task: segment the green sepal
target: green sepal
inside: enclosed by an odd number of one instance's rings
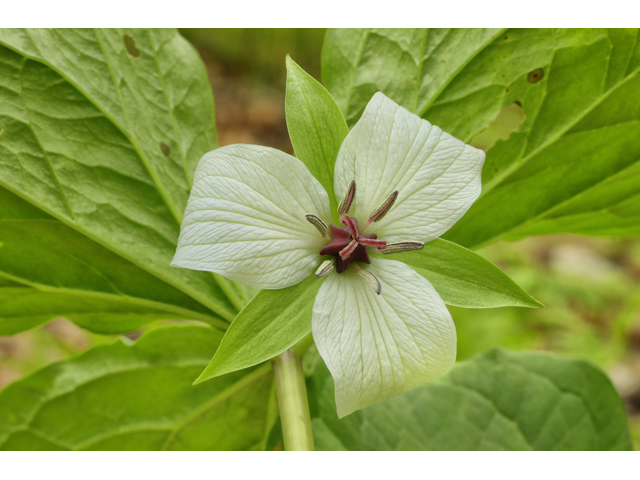
[[[382,258],[390,258],[404,262],[430,281],[447,305],[469,308],[490,308],[510,306],[529,307],[534,308],[544,306],[527,293],[496,266],[478,254],[454,243],[441,239],[434,239],[421,250],[399,253],[391,256],[373,255]]]
[[[287,80],[285,104],[286,118],[289,135],[296,155],[308,168],[327,190],[331,204],[331,211],[336,216],[337,202],[334,190],[334,167],[338,152],[343,141],[349,131],[345,119],[330,93],[318,82],[287,56]]]
[[[312,308],[317,293],[323,281],[312,275],[303,282],[287,288],[275,290],[262,290],[251,300],[239,314],[228,329],[221,344],[211,362],[196,381],[196,384],[212,378],[249,367],[271,359],[297,343],[311,331]]]

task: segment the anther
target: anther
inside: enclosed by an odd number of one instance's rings
[[[388,197],[382,205],[372,212],[368,221],[367,225],[373,222],[376,222],[382,219],[391,208],[395,202],[398,196],[398,191],[396,190]]]
[[[334,269],[334,265],[332,260],[325,260],[319,267],[316,271],[315,274],[317,278],[321,278],[327,275],[333,271]]]
[[[338,212],[339,216],[348,213],[351,205],[355,197],[356,189],[355,179],[350,184],[348,189],[346,193],[343,197],[339,204],[338,208]]]
[[[365,279],[374,290],[378,296],[381,294],[381,284],[377,277],[370,271],[359,268],[358,270],[358,274]]]
[[[424,247],[424,243],[420,242],[414,242],[408,241],[406,242],[400,242],[387,244],[385,249],[379,249],[379,250],[383,255],[387,255],[409,251],[420,250]]]
[[[339,254],[342,259],[342,260],[346,260],[355,250],[358,246],[358,241],[354,239],[343,249],[339,252]]]
[[[326,224],[318,217],[314,215],[305,215],[305,217],[309,223],[310,223],[315,226],[323,237],[327,235],[328,228]]]
[[[352,237],[357,240],[358,240],[359,236],[359,231],[357,223],[357,220],[356,220],[349,216],[345,215],[342,216],[342,221],[346,227],[347,227],[350,232]]]
[[[373,239],[365,238],[360,238],[359,237],[358,242],[363,245],[373,247],[377,247],[379,251],[383,251],[387,246],[387,242],[382,240]]]

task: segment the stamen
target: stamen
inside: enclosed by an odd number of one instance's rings
[[[358,268],[358,274],[365,279],[374,290],[378,296],[381,294],[381,284],[377,277],[370,271]]]
[[[344,214],[347,214],[349,210],[355,196],[356,190],[356,185],[354,179],[350,184],[348,189],[346,193],[343,197],[339,204],[338,209],[338,213],[340,217]]]
[[[340,257],[344,260],[346,260],[354,251],[358,246],[358,241],[354,239],[342,250],[339,253]]]
[[[310,223],[316,227],[322,236],[326,236],[327,234],[328,228],[326,224],[318,217],[314,215],[305,215],[305,217],[309,223]]]
[[[327,275],[333,271],[334,267],[333,261],[331,260],[325,260],[319,267],[316,271],[315,274],[317,278],[321,278]]]
[[[387,242],[385,241],[373,239],[365,238],[362,237],[358,239],[358,242],[363,245],[372,247],[376,247],[380,250],[384,250],[387,246]]]
[[[357,220],[353,219],[353,218],[346,215],[342,215],[342,221],[349,230],[351,234],[351,235],[354,239],[358,240],[359,236],[358,226],[357,224]]]
[[[385,249],[378,249],[383,255],[387,255],[409,251],[418,250],[422,249],[424,247],[424,243],[420,242],[413,242],[410,241],[406,242],[400,242],[387,244]]]
[[[373,222],[376,222],[382,219],[391,208],[395,202],[398,196],[398,191],[396,190],[388,197],[382,205],[372,212],[368,221],[367,224],[368,225]]]

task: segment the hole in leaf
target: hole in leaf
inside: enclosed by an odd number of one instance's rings
[[[507,107],[502,108],[495,119],[488,125],[486,129],[477,135],[470,141],[470,145],[485,151],[489,150],[499,140],[506,140],[513,132],[518,130],[525,118],[524,110],[518,100],[515,103]]]
[[[125,33],[123,36],[123,40],[127,51],[131,56],[136,58],[140,57],[140,52],[138,48],[137,48],[134,40],[129,36]]]
[[[167,157],[169,157],[171,152],[169,146],[164,143],[160,143],[160,148],[163,154]]]
[[[542,68],[538,68],[528,73],[527,78],[528,82],[533,84],[537,83],[544,78],[544,71]]]

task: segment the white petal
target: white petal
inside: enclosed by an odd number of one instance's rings
[[[378,277],[382,286],[382,295],[377,295],[365,279],[352,268],[341,274],[331,274],[321,287],[314,303],[312,325],[314,340],[334,379],[338,414],[340,418],[354,411],[385,400],[416,387],[447,372],[454,363],[456,354],[456,335],[454,323],[444,303],[430,283],[403,262],[373,258],[368,269]]]
[[[231,279],[257,287],[269,289],[282,288],[295,284],[312,274],[320,262],[319,251],[326,243],[316,228],[306,220],[305,215],[311,214],[327,220],[331,218],[327,193],[302,162],[296,158],[271,148],[248,145],[232,145],[215,150],[204,155],[196,169],[193,188],[187,205],[176,252],[172,265],[192,269],[213,271]]]
[[[335,192],[339,200],[346,191],[350,182],[356,180],[355,210],[351,211],[362,224],[369,216],[393,191],[398,190],[399,194],[394,205],[385,217],[368,228],[367,232],[378,233],[379,237],[392,242],[410,239],[425,242],[438,237],[447,230],[465,213],[481,192],[481,171],[485,156],[484,152],[461,142],[434,125],[401,107],[381,93],[377,93],[368,104],[362,117],[345,139],[337,157],[335,175]]]

